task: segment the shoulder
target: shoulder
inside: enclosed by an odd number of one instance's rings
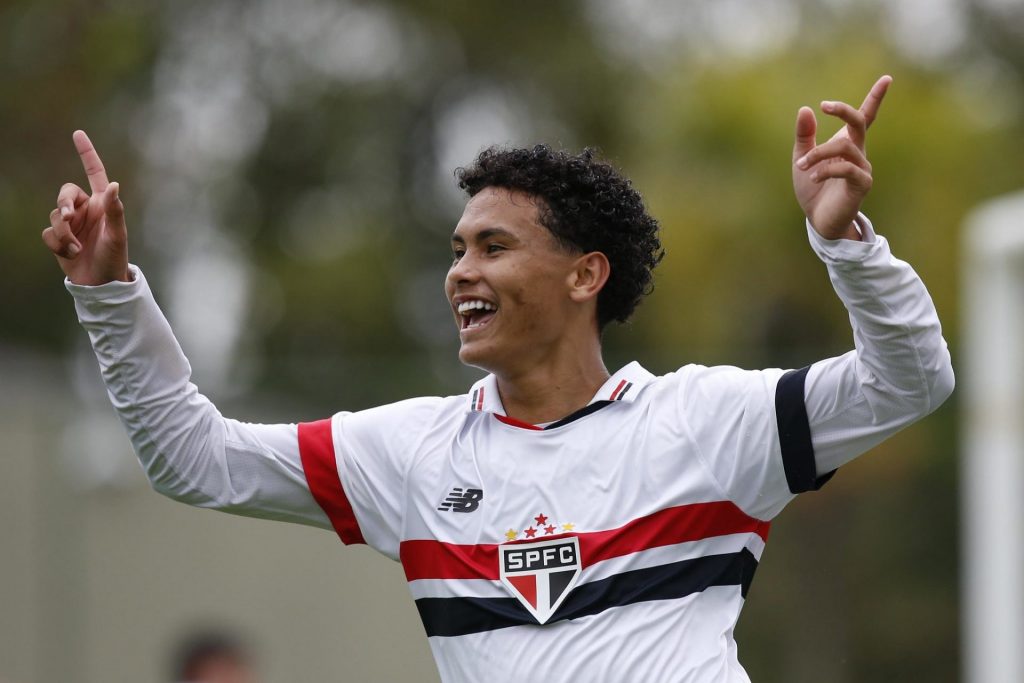
[[[359,442],[391,447],[409,445],[418,440],[426,432],[437,429],[456,428],[465,419],[467,395],[442,397],[417,397],[360,411],[334,415],[335,429],[344,442]]]
[[[707,366],[696,364],[688,364],[675,371],[654,378],[641,394],[650,402],[656,401],[666,405],[671,405],[688,412],[718,412],[731,406],[740,409],[750,406],[751,402],[773,402],[777,384],[785,371],[777,368],[759,369],[750,370],[728,365]]]

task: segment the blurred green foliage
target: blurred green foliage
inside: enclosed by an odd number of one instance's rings
[[[160,187],[186,182],[197,204],[209,203],[216,231],[252,268],[240,355],[249,363],[248,390],[296,406],[292,419],[354,409],[422,393],[462,392],[474,372],[459,369],[440,286],[448,257],[447,235],[460,213],[450,194],[450,132],[504,117],[507,142],[598,147],[633,179],[662,223],[668,256],[659,268],[656,289],[631,324],[606,334],[609,366],[635,357],[657,372],[689,362],[796,367],[850,347],[847,318],[805,241],[802,218],[791,193],[789,167],[796,108],[830,98],[858,102],[878,74],[891,73],[896,79],[868,141],[877,182],[864,208],[898,255],[914,264],[930,288],[957,356],[959,231],[965,215],[980,201],[1022,187],[1024,59],[1020,14],[1000,16],[980,1],[964,6],[963,44],[930,60],[916,57],[886,31],[885,3],[787,3],[798,23],[777,45],[750,53],[701,40],[693,31],[669,49],[597,15],[615,3],[449,3],[433,2],[323,3],[14,1],[0,7],[0,50],[5,84],[0,97],[0,271],[7,296],[0,298],[0,349],[30,349],[59,359],[82,338],[56,268],[38,238],[61,182],[84,182],[69,136],[74,128],[87,128],[126,200],[135,261],[144,267],[162,300],[192,231],[182,199],[156,213],[171,224],[152,227],[141,219]],[[957,667],[956,400],[843,472],[825,493],[798,500],[777,526],[740,629],[741,657],[755,681],[955,680]],[[177,136],[173,113],[184,121],[225,92],[215,77],[228,73],[244,91],[209,135],[213,141],[252,120],[249,148],[198,167],[153,159],[150,136]],[[350,69],[341,57],[322,67],[336,45],[318,22],[293,15],[362,10],[351,18],[386,24],[402,58],[391,66],[367,45],[370,57]],[[192,67],[191,99],[167,105]],[[221,51],[210,47],[218,25],[225,31]],[[688,8],[696,20],[710,2]]]

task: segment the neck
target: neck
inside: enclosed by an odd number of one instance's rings
[[[495,373],[501,400],[508,416],[532,424],[544,423],[556,421],[578,410],[588,404],[598,390],[610,376],[601,357],[599,343],[581,353],[575,353],[557,362],[530,365],[529,369],[519,372]]]

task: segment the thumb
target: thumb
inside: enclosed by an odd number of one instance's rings
[[[799,109],[796,122],[795,141],[793,155],[794,162],[814,148],[816,144],[816,134],[817,122],[813,111],[810,107],[804,106]]]
[[[113,231],[113,235],[120,238],[125,238],[127,233],[124,214],[124,207],[119,197],[119,183],[111,182],[104,191],[103,202],[104,210],[107,220],[107,226]]]

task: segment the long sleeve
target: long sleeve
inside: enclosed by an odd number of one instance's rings
[[[938,407],[952,392],[954,380],[948,351],[932,300],[919,277],[908,264],[893,257],[884,238],[876,235],[866,217],[857,218],[865,241],[824,240],[808,225],[810,245],[826,265],[835,290],[850,314],[855,350],[796,370],[773,369],[752,371],[726,366],[711,367],[687,366],[678,383],[679,414],[683,416],[701,456],[726,495],[750,515],[762,519],[773,519],[797,493],[819,489],[836,469]]]
[[[66,281],[66,287],[74,297],[79,320],[88,333],[112,404],[126,428],[136,453],[155,491],[189,504],[249,516],[294,522],[330,529],[331,523],[309,490],[299,450],[297,426],[248,424],[223,417],[212,403],[190,382],[191,369],[140,270],[132,266],[133,283],[116,282],[96,287],[79,286]]]
[[[808,224],[807,229],[812,248],[826,265],[834,289],[849,313],[856,349],[841,356],[812,364],[805,375],[804,396],[817,476],[824,476],[904,427],[932,412],[951,394],[955,383],[949,354],[934,305],[923,283],[910,265],[892,256],[886,238],[876,235],[869,221],[861,215],[858,219],[864,241],[825,240]]]

